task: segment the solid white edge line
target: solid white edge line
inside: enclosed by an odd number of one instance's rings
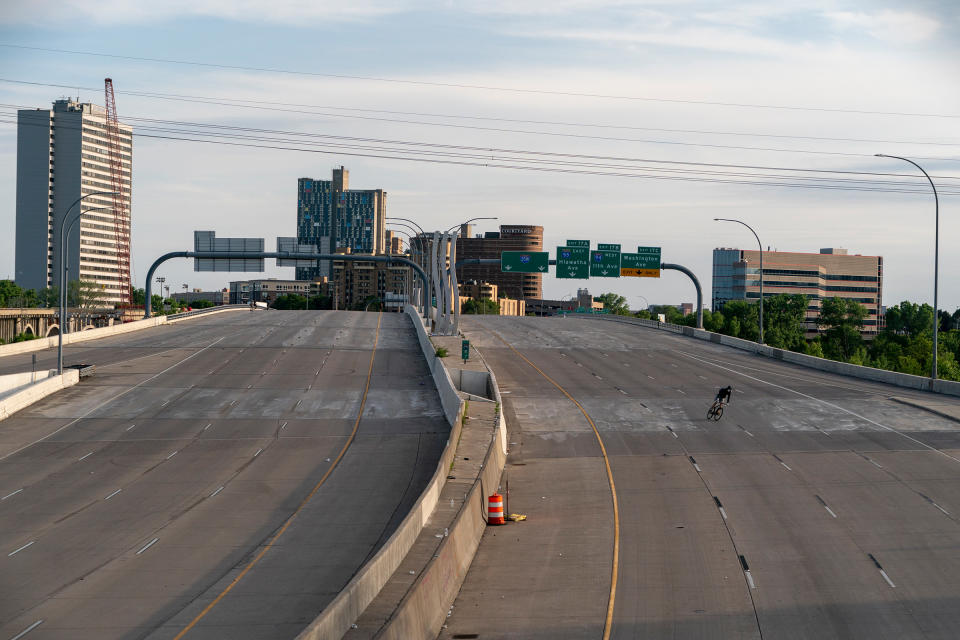
[[[154,538],[136,553],[135,555],[139,555],[141,554],[155,544],[158,540],[158,538]]]
[[[29,547],[35,543],[35,540],[29,542],[21,547],[12,552],[8,554],[8,557],[10,557],[25,549]]]
[[[122,487],[121,489],[118,489],[104,498],[104,500],[108,500],[122,491]]]
[[[35,622],[28,627],[24,630],[15,636],[10,639],[12,640],[18,640],[37,627],[45,621],[42,619]]]
[[[828,506],[824,505],[824,507],[833,518],[837,518],[838,517]]]
[[[896,588],[896,586],[889,577],[883,569],[879,569],[882,576],[885,580],[890,586],[892,588]]]
[[[7,495],[0,498],[0,502],[1,501],[5,500],[23,491],[25,489],[21,488]]]

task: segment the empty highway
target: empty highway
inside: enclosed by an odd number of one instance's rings
[[[665,332],[600,319],[558,318],[508,318],[464,316],[464,332],[497,374],[508,424],[510,449],[503,488],[509,487],[509,511],[528,514],[528,521],[488,528],[441,638],[777,639],[945,639],[958,637],[960,611],[960,423],[895,401],[892,397],[960,404],[960,400],[822,373]],[[732,402],[719,422],[706,422],[705,414],[717,389],[730,383],[735,389]]]
[[[346,312],[258,312],[237,310],[67,347],[66,362],[96,364],[95,375],[0,422],[0,638],[51,639],[292,638],[323,608],[395,528],[432,474],[449,431],[411,323],[406,315]],[[29,370],[30,354],[0,358],[0,373]],[[40,368],[52,366],[55,349],[40,353]]]

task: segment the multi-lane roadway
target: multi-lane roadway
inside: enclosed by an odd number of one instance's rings
[[[292,638],[322,609],[392,532],[431,476],[449,430],[409,319],[402,314],[238,311],[219,314],[67,347],[66,362],[96,364],[95,375],[0,422],[0,638],[84,639],[135,638]],[[0,357],[0,373],[29,370],[30,355]],[[40,368],[52,367],[55,351],[40,353]]]
[[[509,454],[503,489],[509,488],[509,511],[527,514],[528,520],[488,529],[441,638],[642,638],[893,639],[958,637],[960,626],[960,423],[890,399],[897,396],[925,403],[932,395],[813,371],[677,335],[599,319],[557,319],[464,317],[464,332],[497,375],[509,428]],[[705,414],[718,387],[733,384],[734,398],[719,422],[706,422]],[[958,408],[960,401],[935,397]]]

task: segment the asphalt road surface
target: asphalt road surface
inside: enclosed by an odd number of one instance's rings
[[[680,639],[953,639],[960,635],[960,423],[890,400],[891,395],[922,400],[932,395],[808,370],[673,334],[599,319],[471,317],[463,317],[464,332],[495,372],[503,394],[510,449],[503,489],[509,488],[508,511],[528,514],[528,520],[488,529],[441,638],[546,638]],[[718,388],[732,383],[734,396],[720,422],[706,422],[705,415]],[[610,477],[600,446],[606,448]]]
[[[65,362],[96,364],[96,374],[0,423],[0,639],[292,638],[325,606],[390,535],[432,475],[449,430],[410,321],[405,315],[349,312],[236,312],[223,313],[68,347]],[[29,370],[30,354],[0,358],[0,372]],[[55,349],[41,353],[41,369],[56,361]]]

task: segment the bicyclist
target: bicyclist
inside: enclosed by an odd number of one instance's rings
[[[732,386],[727,386],[719,389],[715,399],[715,403],[725,404],[729,403],[732,397]]]

